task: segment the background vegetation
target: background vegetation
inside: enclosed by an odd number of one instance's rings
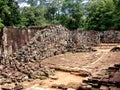
[[[109,30],[113,29],[120,30],[120,0],[0,0],[0,28],[4,27],[5,26],[23,26],[21,27],[30,26],[42,26],[52,24],[61,24],[71,30],[77,29],[82,30],[98,30],[100,31],[105,30]],[[23,3],[28,5],[30,7],[20,7]]]

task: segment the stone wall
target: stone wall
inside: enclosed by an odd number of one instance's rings
[[[57,29],[61,30],[60,28],[64,28],[65,30],[65,28],[59,25],[54,25],[52,26],[39,27],[35,26],[26,28],[8,27],[6,29],[6,27],[2,30],[0,32],[0,54],[9,55],[17,51],[24,46],[35,36],[38,31],[42,31],[41,36],[40,34],[41,38],[41,41],[38,42],[41,42],[45,40],[43,39],[47,38],[43,35],[42,35],[43,33],[47,35],[49,31],[50,30],[43,31],[43,29],[47,28],[52,27],[51,34],[55,32],[53,31]],[[67,38],[68,38],[67,42],[63,42],[63,43],[67,43],[68,44],[67,46],[68,48],[72,48],[73,51],[73,48],[77,48],[76,49],[85,47],[90,46],[88,47],[93,46],[94,46],[100,43],[120,43],[120,31],[118,30],[112,30],[100,32],[92,30],[90,31],[70,31],[66,29],[69,35],[67,36],[66,36],[62,39]],[[64,36],[64,31],[62,31],[54,35],[54,37],[49,37],[52,38],[57,37],[58,35],[58,38],[60,33],[61,37],[60,35],[61,38],[63,34]],[[59,26],[61,27],[59,28],[55,28],[57,27],[55,26]],[[52,42],[53,40],[52,41],[48,41],[48,42]],[[57,53],[60,51],[55,52]],[[56,43],[58,43],[57,41]],[[69,36],[69,39],[68,37]]]
[[[4,29],[0,31],[0,53],[6,55],[11,55],[9,54],[13,53],[17,51],[25,45],[27,44],[25,43],[28,43],[38,30],[42,29],[43,28],[45,27],[32,27],[24,28],[10,27],[4,27],[6,28],[2,28]]]
[[[40,38],[39,42],[41,42],[41,43],[45,41],[45,39],[49,38],[50,39],[46,42],[53,43],[55,41],[56,44],[60,42],[62,47],[63,47],[62,44],[63,43],[69,44],[65,46],[67,47],[72,46],[74,46],[74,48],[78,48],[77,49],[82,47],[85,46],[97,45],[99,42],[99,32],[95,31],[70,31],[60,25],[55,25],[51,26],[41,27],[37,27],[33,26],[35,27],[22,28],[10,27],[6,28],[6,27],[2,30],[1,31],[0,41],[1,53],[5,55],[6,56],[18,51],[18,50],[24,46],[29,42],[30,42],[33,37],[35,38],[37,38],[33,36],[37,36],[36,32],[37,34],[40,30],[39,40]],[[65,32],[63,31],[66,30],[68,34],[66,35],[68,36],[64,36]],[[62,42],[65,38],[67,38],[66,42]],[[58,38],[60,38],[63,37],[61,40],[61,42],[60,41]],[[60,51],[59,49],[57,52],[56,50],[56,54]],[[46,29],[46,31],[45,31],[42,29]],[[51,44],[51,46],[55,46],[53,45]],[[55,34],[56,29],[57,31]],[[48,47],[50,48],[49,45]],[[50,33],[50,37],[49,35]],[[48,34],[48,38],[47,36]],[[56,42],[55,40],[56,38]],[[45,48],[44,46],[43,48]],[[58,28],[59,27],[61,28]],[[61,30],[62,29],[64,30]],[[62,31],[59,31],[60,30]]]
[[[17,52],[15,58],[16,56],[17,61],[18,60],[28,61],[41,60],[48,57],[63,53],[67,51],[67,43],[69,39],[69,31],[65,28],[60,25],[55,25],[57,26],[50,26],[44,29],[38,31],[35,35],[30,41],[31,42],[26,43],[28,44],[26,45]]]
[[[100,42],[100,36],[99,32],[95,31],[70,31],[69,37],[68,48],[69,51],[81,52],[82,51],[91,51],[92,50],[93,51],[91,47],[94,46],[98,45]]]
[[[120,43],[120,31],[118,30],[109,30],[101,32],[101,42],[104,43]]]
[[[95,31],[71,31],[70,36],[71,34],[70,39],[74,40],[73,41],[77,46],[78,47],[85,45],[89,46],[93,46],[99,44],[100,42],[100,36],[99,32]]]

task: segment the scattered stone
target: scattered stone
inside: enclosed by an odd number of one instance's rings
[[[66,85],[62,84],[54,84],[50,87],[53,88],[60,89],[67,90],[67,89]]]
[[[59,79],[55,76],[50,76],[48,77],[54,80],[58,80]]]
[[[119,52],[120,51],[120,47],[115,47],[110,50],[112,52]]]
[[[72,72],[70,73],[78,76],[86,77],[92,75],[88,72],[83,71],[79,72]]]
[[[86,78],[88,79],[82,81],[93,86],[94,87],[99,88],[100,86],[100,90],[115,90],[113,89],[109,89],[109,87],[114,86],[114,88],[119,88],[120,86],[120,70],[119,72],[120,68],[119,66],[120,64],[116,64],[112,67],[107,67],[109,68],[105,70],[107,71],[105,72],[101,75],[99,74],[94,77]]]
[[[4,84],[6,85],[2,85],[1,89],[4,90],[14,90],[15,85],[13,84]]]
[[[21,85],[16,85],[14,88],[14,90],[22,90],[23,88],[23,86]]]

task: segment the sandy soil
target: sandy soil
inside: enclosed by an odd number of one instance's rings
[[[70,68],[68,69],[77,68],[82,68],[82,67],[94,62],[96,59],[100,58],[103,53],[99,52],[98,53],[94,52],[89,53],[89,52],[74,53],[69,53],[71,52],[64,54],[63,54],[53,57],[48,58],[42,62],[42,64],[51,68],[56,67],[57,68],[61,67],[59,68]]]
[[[51,78],[43,80],[40,80],[38,79],[31,82],[24,82],[22,83],[26,89],[24,90],[33,90],[34,87],[34,90],[45,90],[43,89],[50,90],[55,90],[51,87],[54,86],[59,85],[63,85],[67,87],[72,88],[72,87],[75,88],[78,86],[80,86],[82,82],[83,78],[83,77],[73,75],[68,72],[56,71],[55,74],[56,75],[51,77]],[[74,85],[75,84],[77,85]]]
[[[110,50],[114,47],[118,45],[119,44],[101,44],[97,47],[95,47],[93,48],[97,50],[97,52],[88,52],[72,53],[68,53],[52,57],[45,59],[42,63],[42,64],[47,66],[51,68],[57,68],[64,69],[62,68],[66,69],[64,68],[69,69],[73,69],[73,68],[77,69],[81,69],[86,70],[92,73],[95,73],[101,70],[113,65],[117,63],[120,63],[120,56],[119,58],[120,52],[110,52]]]

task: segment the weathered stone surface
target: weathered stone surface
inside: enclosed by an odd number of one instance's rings
[[[105,31],[104,31],[100,33],[101,39],[100,41],[103,43],[120,43],[120,31],[118,30],[107,30]]]
[[[14,88],[14,90],[22,90],[23,88],[23,86],[21,85],[16,85]]]
[[[14,90],[15,85],[13,84],[6,84],[2,86],[1,89],[4,90]]]
[[[89,84],[93,86],[95,86],[99,88],[101,89],[99,90],[112,90],[110,89],[112,85],[114,88],[119,88],[120,86],[120,73],[119,68],[120,70],[120,64],[116,64],[112,67],[108,67],[110,68],[106,69],[106,72],[99,76],[99,74],[95,76],[97,77],[91,77],[86,80],[82,81]]]
[[[95,45],[99,43],[100,41],[100,33],[96,31],[70,31],[60,25],[52,25],[54,26],[37,27],[36,26],[32,27],[25,28],[11,27],[4,28],[1,32],[0,45],[1,53],[5,55],[9,55],[17,51],[29,42],[30,42],[33,36],[36,41],[41,42],[41,43],[45,42],[47,42],[43,44],[45,45],[47,45],[47,43],[53,42],[56,42],[57,45],[53,44],[49,45],[49,48],[53,47],[52,46],[56,47],[60,47],[62,48],[59,50],[53,49],[54,51],[53,55],[57,55],[61,53],[61,49],[62,51],[63,54],[65,52],[65,48],[66,44],[69,49],[72,48],[76,50],[79,49],[78,51],[87,51],[85,50],[81,50],[84,48],[89,48],[85,46],[91,45]],[[29,45],[29,47],[35,47],[30,45]],[[35,59],[38,59],[38,57],[35,57]],[[48,51],[51,52],[51,49]],[[60,42],[60,43],[57,42],[61,41]],[[33,43],[34,44],[32,41],[31,44]],[[42,46],[42,45],[40,46],[41,48]],[[36,37],[37,39],[35,39]],[[44,51],[43,49],[42,51]]]

